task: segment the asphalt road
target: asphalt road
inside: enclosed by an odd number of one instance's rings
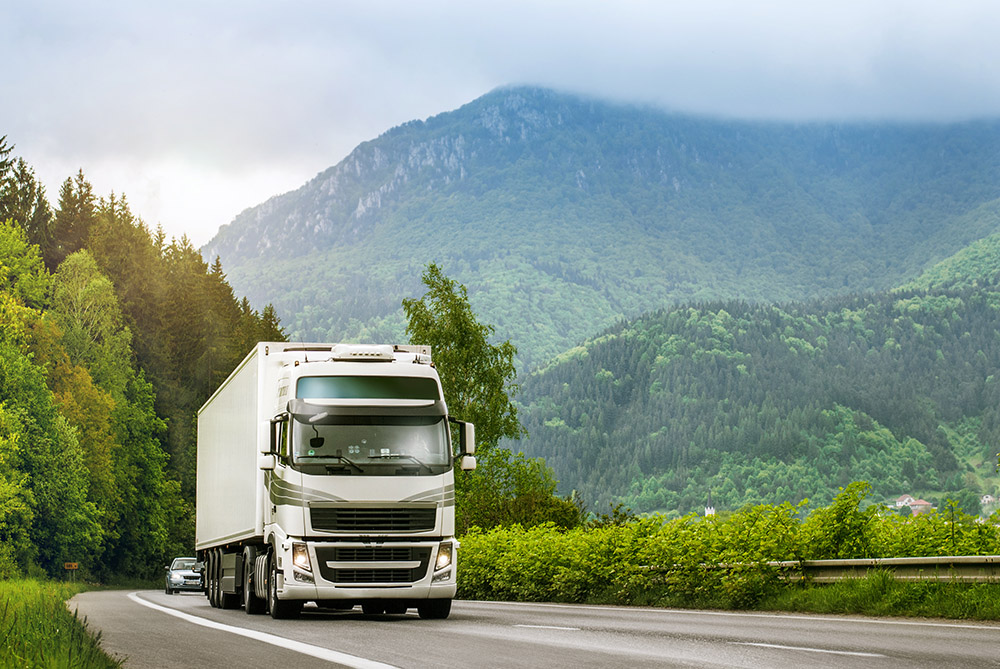
[[[69,601],[92,630],[100,630],[102,646],[112,655],[124,658],[128,669],[171,667],[371,667],[432,668],[601,667],[863,667],[867,669],[906,667],[1000,667],[1000,625],[974,623],[781,614],[740,613],[546,604],[530,604],[456,601],[448,620],[420,620],[414,612],[399,616],[365,616],[359,611],[329,613],[307,607],[300,619],[276,621],[267,616],[248,616],[240,610],[213,610],[201,594],[167,595],[161,592],[94,591],[81,594]]]

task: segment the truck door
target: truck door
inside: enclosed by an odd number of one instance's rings
[[[302,491],[302,474],[291,467],[289,416],[285,414],[272,422],[272,436],[277,463],[267,480],[269,503],[265,509],[264,518],[265,524],[271,525],[276,524],[279,528],[278,533],[285,536],[292,534],[301,536],[302,532],[304,505]]]

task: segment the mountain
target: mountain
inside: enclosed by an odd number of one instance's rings
[[[991,120],[946,125],[877,123],[827,124],[764,123],[691,117],[531,88],[500,88],[452,112],[393,128],[297,189],[241,213],[202,250],[209,260],[220,255],[234,288],[258,304],[272,302],[295,340],[401,340],[401,299],[421,295],[420,272],[431,260],[468,287],[473,309],[519,347],[522,370],[539,365],[616,322],[681,302],[736,299],[757,303],[787,302],[896,286],[975,241],[998,231],[1000,202],[1000,123]]]
[[[600,507],[619,500],[637,511],[683,513],[700,510],[710,496],[717,508],[734,509],[748,503],[828,502],[839,488],[854,480],[869,480],[877,498],[889,499],[908,492],[939,500],[960,490],[995,493],[1000,482],[995,470],[1000,432],[1000,288],[995,265],[990,278],[975,280],[954,275],[950,285],[928,290],[906,289],[777,306],[731,301],[670,308],[618,326],[563,354],[522,382],[521,414],[530,436],[517,445],[531,456],[545,456],[565,493],[575,490]]]

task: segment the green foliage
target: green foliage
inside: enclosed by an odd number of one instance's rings
[[[517,390],[513,360],[517,350],[507,341],[495,346],[488,341],[495,333],[494,327],[479,323],[469,304],[465,287],[446,277],[436,265],[430,263],[422,277],[428,292],[420,299],[409,299],[402,301],[409,320],[407,330],[413,344],[430,345],[441,380],[450,415],[476,425],[478,469],[471,473],[456,469],[456,524],[460,533],[472,527],[488,528],[518,524],[531,526],[550,521],[566,527],[578,525],[582,520],[582,511],[578,505],[555,496],[556,483],[544,461],[495,447],[500,438],[518,438],[523,432],[511,397]]]
[[[440,376],[450,415],[476,424],[476,440],[482,450],[487,451],[503,437],[516,439],[524,433],[512,400],[518,388],[514,381],[516,374],[513,359],[517,351],[508,340],[495,345],[489,342],[495,332],[495,327],[479,323],[469,304],[466,288],[443,274],[438,266],[432,263],[427,268],[422,278],[428,292],[420,299],[403,299],[403,307],[408,320],[407,333],[412,343],[431,346],[436,366]]]
[[[82,172],[64,183],[55,221],[44,221],[34,215],[49,209],[28,165],[11,160],[4,141],[0,139],[0,210],[13,214],[15,220],[0,224],[0,578],[43,571],[55,576],[66,561],[79,562],[83,573],[103,580],[153,576],[169,557],[193,550],[194,514],[194,411],[258,339],[279,340],[285,336],[271,306],[259,313],[234,297],[217,259],[211,271],[186,239],[165,244],[161,234],[154,235],[132,214],[124,197],[97,200]]]
[[[945,495],[964,488],[981,494],[997,487],[995,444],[1000,442],[1000,352],[994,328],[1000,309],[1000,289],[992,284],[952,291],[901,291],[778,306],[725,302],[674,308],[617,325],[522,381],[521,413],[530,436],[521,442],[527,455],[546,458],[564,491],[576,490],[601,505],[620,501],[640,512],[684,513],[703,508],[710,493],[717,508],[808,499],[824,504],[852,480],[869,480],[878,499],[893,499],[904,493]]]
[[[91,634],[85,622],[69,611],[65,602],[84,588],[71,584],[24,580],[20,581],[0,580],[0,665],[13,669],[45,667],[101,669],[121,667],[121,661],[111,659],[99,648],[100,634]]]
[[[778,568],[767,563],[801,559],[954,555],[992,555],[1000,551],[1000,525],[978,523],[969,515],[934,512],[907,519],[891,513],[880,513],[877,505],[861,510],[869,486],[851,482],[829,506],[816,509],[803,520],[800,508],[789,504],[748,506],[724,518],[687,516],[670,520],[657,515],[624,523],[566,529],[548,524],[527,528],[517,525],[487,531],[474,530],[462,537],[458,595],[462,598],[738,608],[777,606],[806,609],[809,599],[800,594],[803,586],[783,577]],[[868,612],[871,603],[890,592],[892,602],[873,614],[908,613],[901,603],[914,592],[878,571],[859,583],[839,586],[853,602],[837,604],[846,612]],[[961,617],[989,612],[996,617],[996,605],[974,612],[936,602],[937,610]],[[924,584],[918,598],[935,597],[940,588]],[[944,599],[962,600],[964,593],[949,593]],[[930,606],[925,614],[936,615]]]
[[[456,525],[458,533],[464,533],[473,527],[484,528],[518,525],[529,527],[549,522],[560,527],[575,527],[583,522],[584,510],[571,499],[564,499],[556,496],[556,483],[543,459],[525,457],[523,453],[512,454],[508,449],[495,448],[478,455],[477,469],[471,473],[456,469]]]
[[[821,587],[786,588],[760,603],[760,608],[770,610],[795,611],[829,614],[857,614],[869,616],[924,617],[960,619],[1000,620],[1000,587],[996,584],[972,584],[948,582],[905,582],[895,580],[888,571],[874,570],[862,578],[843,581]]]

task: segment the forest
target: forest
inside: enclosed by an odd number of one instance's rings
[[[0,579],[16,574],[57,576],[65,562],[79,562],[85,576],[102,580],[157,574],[167,556],[192,551],[194,542],[195,411],[257,340],[283,340],[284,334],[272,307],[256,312],[246,299],[237,301],[218,260],[209,267],[186,238],[167,240],[161,230],[151,230],[131,210],[124,196],[97,196],[82,171],[64,181],[53,207],[30,166],[4,138],[0,138]]]
[[[996,264],[998,236],[992,236],[934,268],[908,288],[775,306],[728,300],[670,308],[615,327],[560,356],[524,381],[520,400],[529,437],[520,444],[528,455],[544,457],[554,470],[564,495],[572,491],[601,504],[621,502],[639,512],[690,513],[709,505],[734,511],[746,504],[793,502],[829,503],[840,487],[861,479],[870,482],[874,501],[886,501],[908,492],[938,503],[963,493],[971,513],[978,513],[978,497],[997,490],[997,452],[1000,441],[1000,362],[1000,264]]]

